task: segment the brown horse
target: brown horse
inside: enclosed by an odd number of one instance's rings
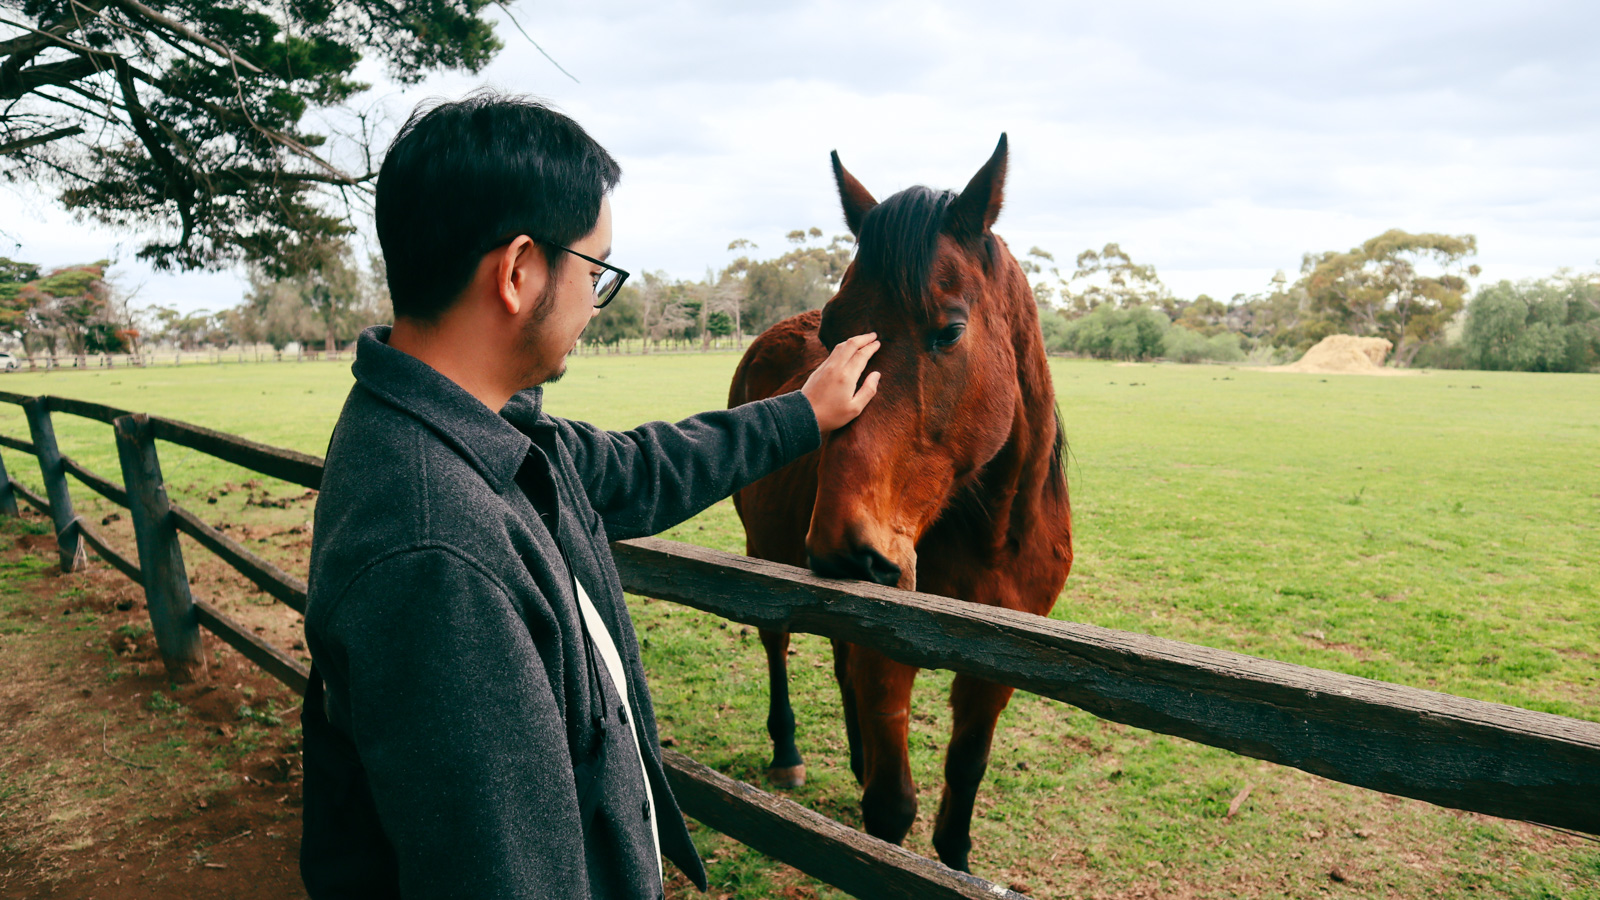
[[[1069,497],[1061,456],[1064,443],[1032,291],[1018,262],[991,229],[1003,202],[1008,145],[1003,134],[993,155],[960,194],[913,186],[880,203],[832,157],[846,222],[857,239],[858,253],[826,308],[780,321],[750,345],[733,378],[730,407],[799,388],[837,342],[856,334],[875,331],[883,343],[869,367],[883,373],[878,395],[857,420],[831,434],[819,450],[735,495],[751,556],[811,568],[820,575],[863,579],[1041,615],[1048,613],[1065,583],[1072,561]],[[908,833],[918,809],[907,749],[910,694],[917,670],[864,647],[834,641],[834,669],[841,691],[852,769],[863,787],[862,816],[867,833],[898,844]],[[986,769],[996,722],[1013,689],[959,674],[952,687],[953,727],[932,843],[947,866],[967,870],[970,824],[977,789]],[[763,632],[771,685],[768,730],[775,747],[769,775],[781,787],[804,784],[804,767],[796,747],[786,672],[788,633]]]

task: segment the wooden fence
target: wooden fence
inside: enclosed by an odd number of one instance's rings
[[[185,350],[159,348],[139,353],[108,353],[11,355],[16,367],[0,367],[0,375],[15,372],[131,368],[158,366],[177,366],[212,365],[226,363],[268,363],[354,360],[354,345],[347,342],[344,347],[330,354],[320,345],[305,346],[293,351],[280,351],[269,345],[236,345]]]
[[[1312,772],[1329,779],[1455,808],[1600,835],[1600,724],[1115,630],[1059,621],[866,583],[821,579],[805,570],[658,539],[642,539],[613,545],[623,584],[632,593],[674,601],[752,626],[816,634],[872,647],[906,664],[964,672],[1075,705],[1100,717]],[[16,513],[16,496],[53,519],[64,571],[84,566],[85,547],[144,586],[156,641],[169,671],[182,678],[200,663],[199,628],[204,627],[295,690],[304,692],[308,669],[189,591],[179,533],[226,561],[272,597],[303,613],[307,585],[236,542],[166,496],[156,442],[177,444],[313,490],[321,483],[322,459],[185,423],[68,398],[0,393],[0,402],[20,404],[26,412],[32,441],[0,435],[0,445],[36,456],[45,496],[34,493],[0,468],[0,513]],[[1020,894],[888,844],[669,751],[663,753],[675,794],[687,815],[855,896],[878,898],[1020,898]],[[50,413],[83,416],[112,425],[124,477],[121,486],[59,453]],[[68,476],[132,513],[138,564],[122,555],[73,512]]]

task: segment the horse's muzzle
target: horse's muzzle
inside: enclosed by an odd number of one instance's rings
[[[901,568],[871,546],[862,546],[853,550],[819,557],[808,553],[808,566],[817,574],[825,577],[857,579],[871,581],[888,586],[897,586],[901,577]]]

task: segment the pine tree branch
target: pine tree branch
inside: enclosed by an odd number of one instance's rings
[[[126,11],[140,16],[189,40],[207,47],[220,54],[232,64],[245,69],[253,74],[262,75],[266,74],[263,70],[241,58],[230,49],[223,45],[204,36],[179,22],[164,15],[136,0],[113,0],[117,5]]]
[[[83,133],[83,129],[75,125],[38,135],[5,143],[0,143],[0,155],[8,155],[25,149]]]

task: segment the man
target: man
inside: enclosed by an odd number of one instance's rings
[[[662,772],[655,720],[633,629],[607,542],[663,530],[817,447],[823,434],[853,419],[877,391],[878,375],[860,376],[878,345],[870,334],[842,343],[799,393],[616,434],[543,413],[539,385],[559,378],[583,328],[627,276],[607,262],[613,237],[608,193],[621,174],[615,161],[573,121],[533,101],[482,93],[413,114],[388,151],[377,185],[376,220],[395,310],[395,326],[369,329],[359,338],[354,386],[332,437],[315,522],[306,631],[315,666],[303,713],[306,775],[302,874],[312,897],[660,897],[662,853],[704,889],[705,875]]]

